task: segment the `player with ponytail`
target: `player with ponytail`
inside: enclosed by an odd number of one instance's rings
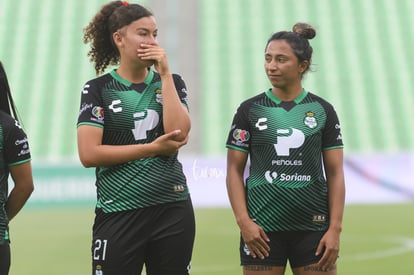
[[[6,73],[2,63],[0,61],[0,275],[7,275],[9,271],[11,262],[10,251],[10,244],[9,223],[18,213],[22,208],[30,196],[34,189],[31,165],[31,158],[28,141],[27,137],[17,120],[18,115],[15,106],[11,93]],[[9,186],[8,182],[9,174],[14,182],[14,187],[9,191]]]

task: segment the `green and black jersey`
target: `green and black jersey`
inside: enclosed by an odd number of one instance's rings
[[[308,230],[313,231],[326,230],[329,224],[329,219],[327,185],[323,168],[322,151],[337,148],[343,148],[340,126],[337,115],[331,104],[319,97],[304,90],[293,102],[283,102],[269,90],[247,100],[240,105],[234,117],[226,145],[227,148],[241,151],[249,154],[250,162],[249,172],[246,182],[247,203],[250,217],[267,231],[299,231]]]
[[[27,162],[31,160],[30,150],[27,137],[18,122],[5,112],[0,111],[0,246],[6,240],[8,239],[8,225],[9,221],[6,212],[5,207],[8,196],[8,189],[9,167]]]
[[[103,128],[103,135],[102,144],[113,145],[143,144],[151,142],[164,133],[163,124],[162,98],[161,83],[159,74],[150,69],[148,75],[142,84],[134,84],[120,77],[115,70],[111,72],[86,83],[82,92],[80,110],[77,125],[90,125]],[[188,199],[189,193],[181,163],[177,160],[177,154],[169,157],[161,156],[134,160],[123,164],[106,167],[96,167],[97,207],[102,208],[105,213],[142,208],[154,205]],[[187,107],[187,93],[185,83],[179,75],[173,75],[176,88],[183,104]]]

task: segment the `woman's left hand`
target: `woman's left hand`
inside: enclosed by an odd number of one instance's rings
[[[320,255],[323,251],[323,253],[322,257],[318,263],[318,264],[322,269],[326,271],[333,267],[336,263],[339,254],[340,232],[336,232],[336,231],[331,229],[326,232],[320,241],[316,251],[316,255]]]

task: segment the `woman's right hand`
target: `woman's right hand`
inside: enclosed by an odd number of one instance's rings
[[[269,256],[270,247],[268,243],[270,241],[264,230],[258,225],[253,221],[249,219],[249,220],[240,225],[241,233],[243,239],[249,251],[251,256],[254,258],[258,257],[262,259]]]
[[[176,130],[169,133],[167,133],[159,137],[151,143],[157,146],[158,150],[158,155],[160,155],[169,156],[175,154],[180,148],[186,144],[187,144],[189,138],[188,136],[183,140],[180,141],[176,139],[180,135],[181,131],[182,130]]]

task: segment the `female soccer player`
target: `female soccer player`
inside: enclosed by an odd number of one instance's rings
[[[27,136],[18,122],[18,117],[8,82],[7,76],[2,63],[0,61],[0,275],[7,275],[9,271],[11,262],[10,251],[9,223],[18,213],[22,208],[30,196],[34,189],[31,165],[31,158]],[[14,182],[14,186],[9,193],[8,182],[9,174]]]
[[[178,149],[187,143],[190,126],[190,120],[187,108],[187,93],[185,83],[179,75],[170,73],[166,52],[157,42],[158,28],[153,14],[141,5],[118,1],[113,1],[103,6],[84,30],[84,43],[91,43],[90,58],[94,62],[97,74],[103,73],[108,65],[119,65],[115,69],[87,82],[82,92],[78,124],[78,149],[81,162],[86,167],[96,167],[97,204],[93,232],[92,252],[93,274],[139,274],[145,265],[147,274],[162,274],[181,275],[189,273],[195,230],[194,213],[181,163],[177,159]]]
[[[293,31],[283,31],[273,34],[269,39],[266,46],[264,67],[272,88],[247,100],[240,105],[234,117],[226,145],[228,149],[227,160],[227,185],[229,198],[236,220],[241,232],[240,256],[244,275],[279,275],[284,273],[288,260],[295,275],[319,274],[332,275],[336,274],[336,262],[338,255],[344,205],[345,189],[343,167],[343,146],[338,118],[331,104],[303,88],[301,82],[303,76],[308,70],[311,63],[312,49],[308,40],[315,36],[315,30],[307,24],[295,24]],[[249,156],[250,158],[249,175],[245,184],[243,174]]]

